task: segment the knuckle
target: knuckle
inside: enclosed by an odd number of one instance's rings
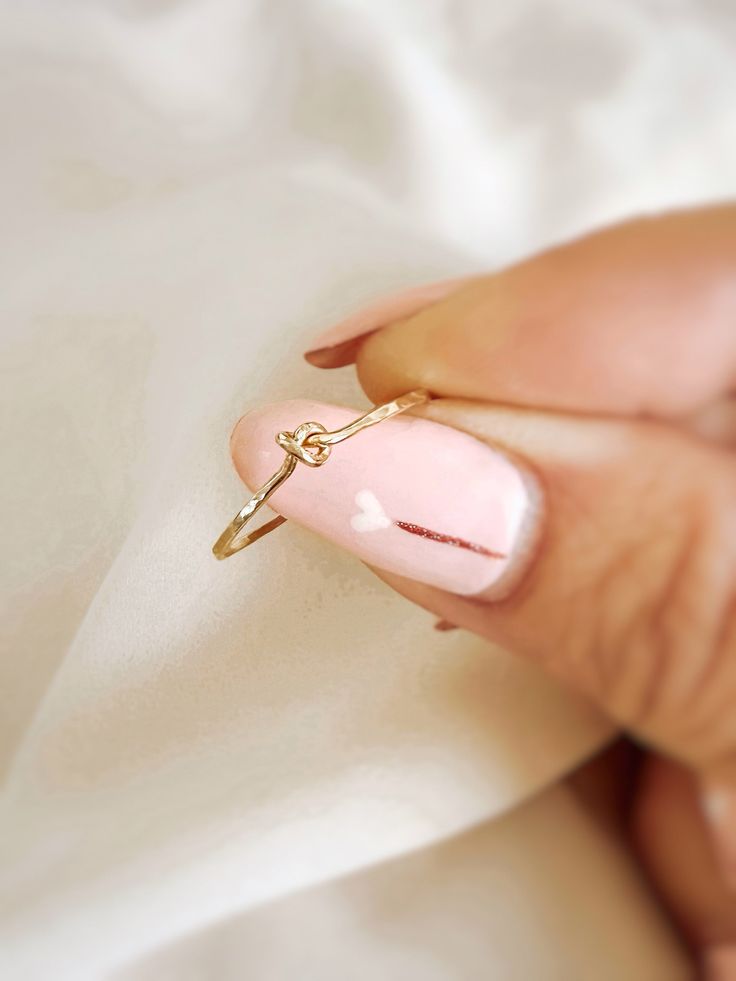
[[[736,693],[736,526],[731,510],[711,487],[702,487],[682,499],[671,518],[643,524],[591,583],[591,608],[596,614],[587,630],[592,672],[601,695],[620,721],[655,736],[666,731],[667,739],[690,740],[693,752],[706,752],[706,742],[721,738],[716,731]]]

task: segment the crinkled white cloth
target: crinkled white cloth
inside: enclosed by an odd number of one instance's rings
[[[244,496],[228,462],[227,437],[235,418],[261,401],[306,396],[364,406],[350,372],[320,373],[301,364],[300,353],[314,331],[379,291],[503,262],[598,222],[635,211],[732,195],[736,181],[736,65],[730,3],[540,0],[364,0],[140,0],[64,3],[0,2],[2,417],[4,423],[2,749],[8,775],[0,816],[2,904],[0,974],[5,979],[274,979],[639,978],[651,981],[686,976],[678,950],[625,856],[554,782],[606,740],[608,727],[532,669],[466,635],[435,634],[429,617],[391,594],[362,567],[291,524],[246,554],[218,565],[208,549]]]

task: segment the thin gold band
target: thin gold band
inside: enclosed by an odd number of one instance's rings
[[[382,421],[430,400],[431,396],[428,391],[420,389],[408,393],[388,403],[376,407],[340,429],[329,432],[320,423],[310,422],[301,424],[292,432],[282,431],[275,436],[276,441],[285,451],[284,461],[279,469],[248,501],[233,519],[214,544],[212,550],[217,559],[222,560],[249,546],[288,520],[279,514],[251,532],[244,532],[245,526],[267,500],[291,475],[300,461],[310,467],[321,467],[330,456],[332,446],[352,437],[359,432]]]

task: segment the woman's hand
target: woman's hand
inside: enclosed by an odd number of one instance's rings
[[[438,398],[418,414],[502,450],[481,460],[450,440],[432,443],[431,430],[417,430],[425,462],[410,461],[418,486],[439,476],[441,494],[416,490],[417,507],[451,543],[430,571],[419,564],[430,545],[395,532],[390,561],[383,561],[363,543],[371,536],[336,533],[329,516],[305,522],[360,554],[399,592],[442,617],[539,663],[590,698],[651,751],[635,805],[635,827],[645,863],[688,938],[704,953],[712,978],[736,977],[736,400],[736,208],[723,207],[631,222],[558,248],[497,274],[412,292],[366,311],[320,340],[307,359],[324,368],[355,362],[364,391],[377,403],[422,386]],[[483,504],[467,498],[467,484],[485,487],[490,541],[482,540],[487,556],[464,547],[483,538],[483,518],[464,517],[463,535],[449,518],[442,524],[441,499],[452,513],[451,481],[466,516]],[[428,526],[429,520],[392,512],[370,484],[367,511],[377,502],[386,520]],[[234,434],[234,457],[247,479],[247,417]],[[357,461],[372,448],[356,438],[351,449]]]

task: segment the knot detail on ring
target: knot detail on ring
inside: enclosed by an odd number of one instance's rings
[[[270,497],[293,473],[299,461],[312,468],[320,467],[328,460],[333,446],[380,422],[408,409],[426,402],[432,397],[427,390],[417,389],[382,405],[376,406],[361,416],[339,429],[330,432],[321,424],[314,422],[301,423],[293,432],[283,431],[276,434],[275,441],[286,452],[281,467],[251,497],[235,516],[211,548],[216,559],[225,559],[263,537],[285,522],[286,518],[279,514],[248,533],[245,529],[249,522]]]
[[[299,425],[293,432],[283,431],[278,433],[276,437],[276,443],[290,455],[310,467],[318,467],[324,464],[330,456],[331,447],[317,441],[314,437],[318,434],[327,434],[326,428],[317,422],[307,422]]]

